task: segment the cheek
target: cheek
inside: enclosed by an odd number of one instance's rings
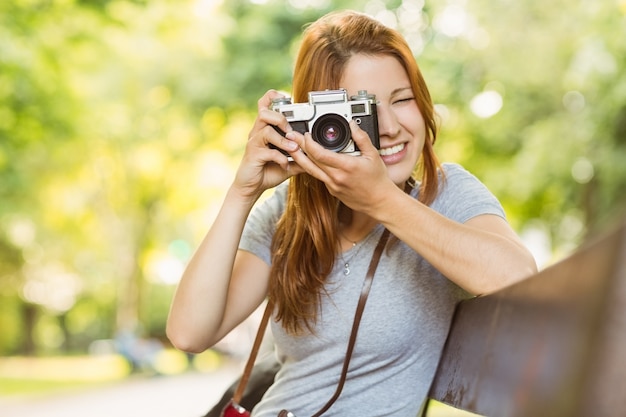
[[[425,127],[424,119],[416,103],[413,102],[409,105],[403,106],[395,109],[396,118],[408,127],[412,131],[419,130],[423,131]]]
[[[426,134],[426,127],[424,121],[419,112],[407,112],[398,119],[401,120],[403,125],[409,134],[418,142],[423,143],[425,139]]]
[[[413,134],[420,143],[423,144],[426,137],[426,125],[422,116],[418,110],[413,118]]]
[[[426,137],[426,127],[424,122],[419,113],[413,113],[410,119],[407,119],[407,123],[405,126],[407,131],[411,137],[411,159],[414,159],[413,163],[416,163],[422,153]]]

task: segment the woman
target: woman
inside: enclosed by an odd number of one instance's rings
[[[294,70],[293,102],[306,102],[308,92],[345,88],[350,96],[363,89],[376,96],[380,150],[354,122],[350,122],[351,135],[361,152],[359,157],[326,149],[310,136],[293,130],[282,114],[271,109],[272,100],[282,95],[270,90],[258,101],[258,116],[251,131],[242,162],[215,221],[185,271],[174,298],[167,328],[169,339],[179,349],[198,353],[212,346],[246,318],[268,297],[276,304],[271,326],[281,367],[275,382],[252,412],[256,416],[275,416],[284,407],[300,417],[313,415],[335,392],[358,298],[371,256],[384,227],[394,235],[380,261],[361,323],[348,378],[341,395],[325,415],[415,416],[426,396],[438,362],[455,304],[461,299],[494,291],[537,272],[534,260],[507,223],[501,205],[477,179],[455,163],[439,165],[433,150],[437,129],[430,95],[410,49],[399,33],[362,14],[341,11],[325,16],[306,29]],[[275,186],[275,193],[255,210],[251,210],[261,193]]]

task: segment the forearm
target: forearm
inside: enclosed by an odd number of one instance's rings
[[[493,215],[483,215],[462,224],[447,218],[407,195],[402,193],[394,193],[389,199],[385,199],[375,211],[377,218],[396,236],[411,247],[449,279],[472,294],[478,295],[488,293],[511,284],[536,272],[536,265],[533,257],[509,227],[505,220]]]
[[[233,266],[244,224],[252,206],[252,202],[241,198],[231,188],[228,192],[221,208],[213,224],[190,261],[184,272],[173,299],[167,323],[167,334],[173,344],[183,350],[201,350],[215,343],[214,337],[218,334],[226,312],[228,293]]]

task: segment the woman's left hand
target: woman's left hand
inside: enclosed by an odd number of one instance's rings
[[[394,184],[388,176],[386,167],[379,155],[378,151],[373,145],[367,133],[360,128],[355,122],[351,121],[350,126],[352,138],[361,152],[360,157],[336,152],[327,149],[315,141],[309,132],[303,135],[297,132],[290,132],[288,138],[297,142],[303,152],[297,152],[292,155],[295,162],[306,172],[324,183],[331,194],[339,199],[347,206],[354,210],[367,213],[375,209],[376,203],[380,201]]]

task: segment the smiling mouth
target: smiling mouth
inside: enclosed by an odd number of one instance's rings
[[[402,151],[405,147],[405,143],[402,143],[391,147],[379,149],[379,155],[384,156],[388,156],[393,155]]]

